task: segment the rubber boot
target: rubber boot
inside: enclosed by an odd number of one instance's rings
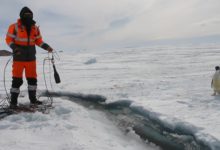
[[[31,105],[40,105],[43,103],[41,101],[37,100],[36,95],[36,91],[35,90],[33,91],[28,91],[29,97],[29,98]]]
[[[17,101],[19,93],[11,93],[11,99],[10,104],[10,108],[15,109],[13,108],[17,108]]]

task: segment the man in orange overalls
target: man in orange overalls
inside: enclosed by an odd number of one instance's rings
[[[36,50],[35,45],[36,45],[48,51],[48,52],[52,52],[53,50],[49,45],[43,42],[40,32],[39,27],[38,28],[35,24],[37,23],[33,20],[33,12],[27,7],[23,7],[20,12],[20,19],[18,19],[16,23],[10,25],[6,36],[6,42],[10,47],[13,51],[12,80],[12,86],[10,90],[11,96],[10,107],[12,108],[16,108],[17,106],[17,102],[18,96],[20,92],[20,87],[23,83],[22,77],[24,69],[28,85],[28,91],[30,102],[31,104],[38,105],[42,104],[42,102],[37,100],[36,96],[37,84],[36,61]]]

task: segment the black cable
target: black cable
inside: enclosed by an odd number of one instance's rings
[[[6,69],[9,63],[13,57],[12,55],[8,60],[4,68],[4,87],[8,101],[9,102],[10,101],[10,97],[7,91],[6,84],[6,74],[5,76],[6,72]]]
[[[43,62],[43,71],[44,81],[46,89],[47,95],[48,95],[48,99],[47,103],[49,103],[49,106],[52,106],[53,102],[53,97],[52,97],[48,88],[46,77],[45,69],[45,65],[46,61],[50,61],[49,62],[51,61],[51,57],[50,59],[49,56],[45,58]]]
[[[6,70],[9,63],[13,57],[14,56],[11,56],[6,63],[5,67],[4,68],[3,83],[4,81],[4,88],[6,95],[6,97],[1,101],[0,102],[1,106],[0,104],[1,108],[5,108],[8,107],[8,106],[10,102],[10,96],[8,92],[7,93],[6,82]],[[7,104],[6,102],[7,100]]]
[[[51,61],[49,61],[49,78],[51,89],[53,92],[54,90],[52,82],[52,76],[51,78],[52,74],[52,70],[51,72],[52,68],[51,65]],[[49,54],[48,52],[48,56],[49,58]]]

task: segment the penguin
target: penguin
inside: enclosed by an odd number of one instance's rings
[[[220,67],[218,66],[216,66],[215,69],[216,70],[212,78],[211,87],[214,91],[215,92],[211,95],[215,96],[216,94],[220,94]]]

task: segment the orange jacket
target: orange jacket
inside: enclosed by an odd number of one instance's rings
[[[28,40],[27,33],[25,28],[26,27],[21,24],[21,20],[19,18],[17,22],[9,26],[8,32],[6,37],[6,41],[9,46],[14,43],[15,44],[17,45],[28,46]],[[30,37],[29,36],[30,40],[29,46],[30,44],[31,46],[35,45],[35,44],[41,47],[41,46],[43,43],[39,28],[35,25],[33,25],[31,30]]]
[[[26,28],[24,25],[23,26],[20,19],[17,19],[19,20],[15,23],[10,25],[6,36],[6,42],[13,50],[14,53],[16,49],[19,49],[19,55],[14,55],[14,60],[19,61],[31,61],[36,59],[35,53],[36,55],[36,50],[35,45],[37,45],[42,48],[45,49],[46,49],[50,46],[49,45],[43,42],[42,37],[40,33],[39,26],[38,28],[35,24],[33,25],[32,26],[29,38],[29,42],[28,43],[28,38]]]

